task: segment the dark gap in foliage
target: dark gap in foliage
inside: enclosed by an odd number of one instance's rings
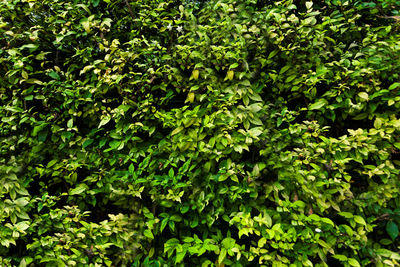
[[[182,91],[178,93],[176,91],[173,96],[168,102],[163,105],[165,107],[165,111],[167,112],[172,110],[173,109],[179,109],[185,106],[186,105],[185,101],[187,97],[187,93],[186,93]]]
[[[123,208],[118,205],[113,204],[110,200],[105,204],[103,204],[102,200],[107,196],[105,193],[100,193],[95,196],[97,200],[96,203],[100,203],[102,204],[98,204],[96,204],[95,208],[91,207],[87,207],[87,208],[90,212],[88,221],[96,223],[100,223],[101,221],[108,220],[110,219],[109,214],[111,214],[115,215],[120,213],[124,214],[128,214],[132,212],[127,209],[128,208]]]
[[[356,169],[357,168],[353,168],[346,171],[351,177],[351,182],[350,180],[352,190],[355,194],[355,192],[360,193],[367,192],[368,190],[369,185],[368,180],[369,178],[364,175],[359,173]]]
[[[353,117],[347,116],[346,119],[342,120],[340,118],[336,119],[332,126],[330,133],[331,133],[331,137],[338,138],[344,135],[348,135],[349,134],[348,130],[355,130],[359,129],[359,128],[368,130],[374,127],[373,126],[374,121],[372,120],[364,119],[366,120],[355,120],[351,118]]]
[[[328,255],[327,258],[326,264],[330,267],[342,267],[345,265],[342,262],[335,258],[334,258],[330,255]]]
[[[25,238],[23,239],[17,239],[16,241],[16,245],[11,245],[8,251],[7,255],[8,255],[15,259],[19,259],[28,253],[26,246],[26,241],[24,240]],[[13,261],[15,265],[16,264],[17,266],[17,261]],[[29,237],[30,236],[26,237],[29,238]]]

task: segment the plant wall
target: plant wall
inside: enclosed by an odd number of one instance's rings
[[[400,0],[357,1],[343,0],[308,1],[228,0],[191,1],[162,0],[70,0],[5,0],[0,5],[0,266],[399,266],[400,186],[400,76]]]

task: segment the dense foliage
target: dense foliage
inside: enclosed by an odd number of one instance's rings
[[[322,1],[215,0],[203,1],[153,0],[135,1],[123,0],[2,0],[0,7],[0,266],[270,266],[399,266],[400,186],[400,90],[400,0],[349,1],[328,0]]]

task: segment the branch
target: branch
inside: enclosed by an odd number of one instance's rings
[[[125,0],[126,5],[128,8],[128,10],[132,18],[135,19],[135,18],[131,5],[129,4],[129,0]]]

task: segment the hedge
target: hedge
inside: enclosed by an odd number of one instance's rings
[[[136,1],[122,0],[7,0],[0,3],[0,266],[380,266],[398,266],[400,262],[400,178],[400,90],[400,0],[355,1],[351,0],[306,1],[302,0],[211,0],[207,1],[149,0]]]

